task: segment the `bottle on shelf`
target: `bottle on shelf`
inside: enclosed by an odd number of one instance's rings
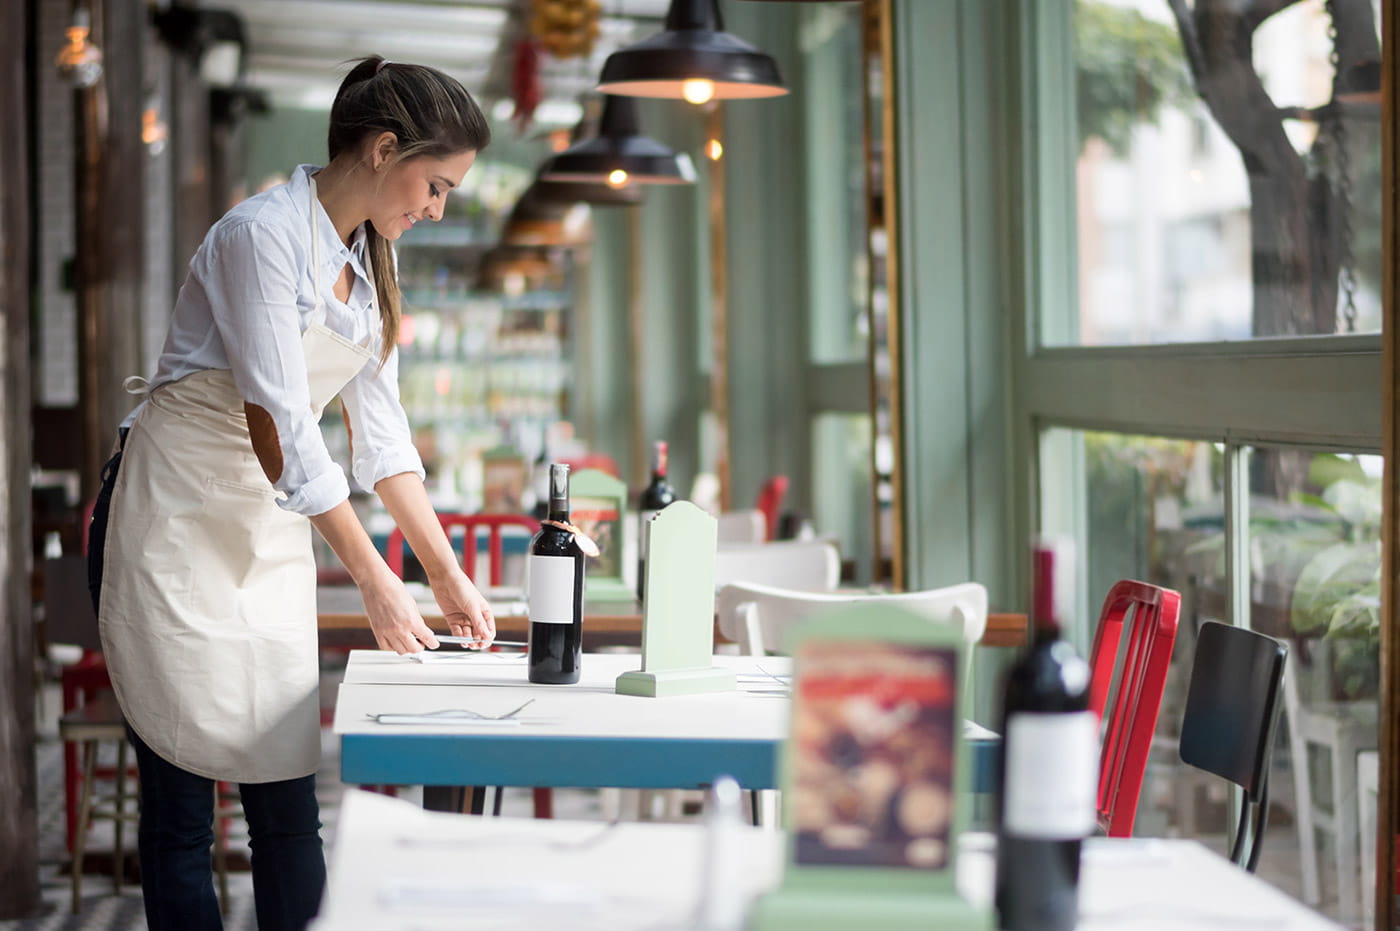
[[[582,633],[582,608],[584,581],[584,552],[575,536],[576,530],[569,521],[569,465],[554,462],[550,467],[547,515],[531,542],[528,571],[528,678],[531,683],[570,684],[578,681],[580,672]]]
[[[639,601],[645,598],[645,571],[649,542],[649,524],[656,514],[676,500],[674,489],[667,480],[668,458],[666,441],[657,441],[653,444],[650,482],[642,492],[639,502],[638,562],[637,573],[637,592]]]
[[[531,515],[538,520],[545,520],[548,514],[549,504],[551,467],[549,461],[549,433],[547,421],[541,424],[541,437],[539,453],[532,464],[529,483],[530,490],[533,494],[534,503]]]
[[[1069,931],[1077,922],[1081,842],[1095,827],[1098,749],[1096,719],[1088,709],[1089,668],[1062,634],[1063,610],[1070,588],[1072,556],[1067,544],[1039,541],[1032,551],[1032,643],[1008,671],[1003,692],[1001,774],[996,806],[997,842],[995,901],[1001,931]]]

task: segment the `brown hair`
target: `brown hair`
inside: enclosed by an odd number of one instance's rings
[[[331,109],[328,134],[328,152],[331,160],[361,144],[366,137],[392,131],[399,143],[395,161],[421,156],[446,157],[467,151],[480,151],[490,143],[490,128],[478,104],[456,79],[428,66],[388,61],[377,55],[360,59],[342,81]],[[386,360],[397,342],[401,313],[401,300],[390,244],[366,223],[366,246],[375,279],[382,326],[381,364]]]

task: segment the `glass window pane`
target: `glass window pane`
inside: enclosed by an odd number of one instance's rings
[[[1078,138],[1077,188],[1078,314],[1069,339],[1081,345],[1141,344],[1379,331],[1380,289],[1379,0],[1314,0],[1288,5],[1250,31],[1251,4],[1224,4],[1212,16],[1173,15],[1171,5],[1155,0],[1077,0],[1075,14]],[[1253,48],[1253,61],[1236,61],[1236,50]],[[1190,64],[1183,48],[1200,50]]]
[[[1368,904],[1375,823],[1381,491],[1382,458],[1260,447],[1248,451],[1249,626],[1288,645],[1284,709],[1278,724],[1271,768],[1271,809],[1257,874],[1281,890],[1346,925],[1370,927]],[[1135,836],[1189,836],[1226,855],[1233,817],[1225,781],[1180,762],[1177,747],[1198,632],[1203,622],[1227,620],[1224,448],[1215,444],[1116,434],[1052,430],[1050,448],[1074,451],[1075,468],[1067,471],[1048,461],[1042,480],[1041,498],[1082,501],[1086,591],[1079,600],[1091,622],[1112,582],[1130,577],[1173,588],[1183,595],[1178,633],[1134,828]]]
[[[1375,799],[1362,789],[1368,773],[1374,786],[1378,729],[1381,488],[1382,458],[1263,448],[1252,452],[1250,474],[1251,625],[1288,643],[1284,707],[1273,760],[1274,811],[1258,873],[1342,923],[1368,927],[1371,872],[1363,867],[1363,839],[1375,836]],[[1368,844],[1366,860],[1374,861],[1374,844]]]

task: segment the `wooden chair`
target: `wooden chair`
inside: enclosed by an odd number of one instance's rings
[[[1090,709],[1103,720],[1097,807],[1099,827],[1111,837],[1131,836],[1176,635],[1180,609],[1179,592],[1135,580],[1123,580],[1111,587],[1101,611],[1091,652]]]
[[[835,545],[825,540],[811,540],[732,545],[719,547],[716,553],[715,570],[715,585],[717,589],[730,582],[752,582],[790,590],[812,592],[831,592],[838,586],[840,575],[840,557]]]
[[[83,650],[81,658],[60,670],[61,714],[70,715],[112,689],[110,676],[102,654],[97,622],[88,590],[86,560],[84,556],[69,555],[45,560],[42,569],[44,581],[43,605],[47,637],[50,642],[78,645]],[[80,748],[77,742],[65,741],[64,753],[65,836],[67,849],[73,852],[78,831],[81,778]],[[102,779],[112,774],[100,767],[97,774]]]
[[[1273,638],[1252,631],[1216,622],[1206,622],[1199,632],[1179,741],[1181,761],[1226,779],[1243,790],[1244,802],[1230,859],[1252,873],[1256,868],[1267,819],[1269,800],[1269,776],[1276,726],[1282,702],[1281,690],[1288,647]]]
[[[64,714],[59,720],[59,735],[67,744],[82,751],[81,775],[77,784],[78,813],[72,833],[71,908],[76,914],[81,908],[81,887],[88,829],[94,820],[111,820],[115,828],[112,868],[114,894],[120,894],[124,868],[124,829],[127,822],[135,823],[138,819],[136,793],[128,790],[128,747],[123,716],[111,691],[101,691],[75,709]],[[111,792],[99,792],[97,758],[100,743],[113,742],[117,747],[117,763],[112,772],[114,788]]]

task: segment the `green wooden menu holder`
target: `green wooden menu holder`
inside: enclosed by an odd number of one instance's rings
[[[585,597],[593,601],[633,601],[636,597],[633,589],[623,579],[623,531],[626,524],[628,492],[624,482],[600,470],[585,469],[572,474],[570,478],[571,521],[592,538],[599,548],[599,555],[587,561],[585,581]]]
[[[642,636],[642,669],[621,674],[615,685],[619,694],[658,697],[736,690],[737,684],[733,670],[713,666],[714,608],[714,569],[717,535],[717,520],[689,501],[677,501],[660,512],[650,521]]]
[[[891,931],[916,928],[962,931],[993,928],[993,914],[962,899],[955,885],[957,840],[966,823],[969,760],[962,743],[961,635],[894,606],[861,605],[816,618],[793,629],[788,646],[794,659],[792,737],[785,743],[781,777],[789,846],[780,887],[755,902],[747,927],[756,931]]]

